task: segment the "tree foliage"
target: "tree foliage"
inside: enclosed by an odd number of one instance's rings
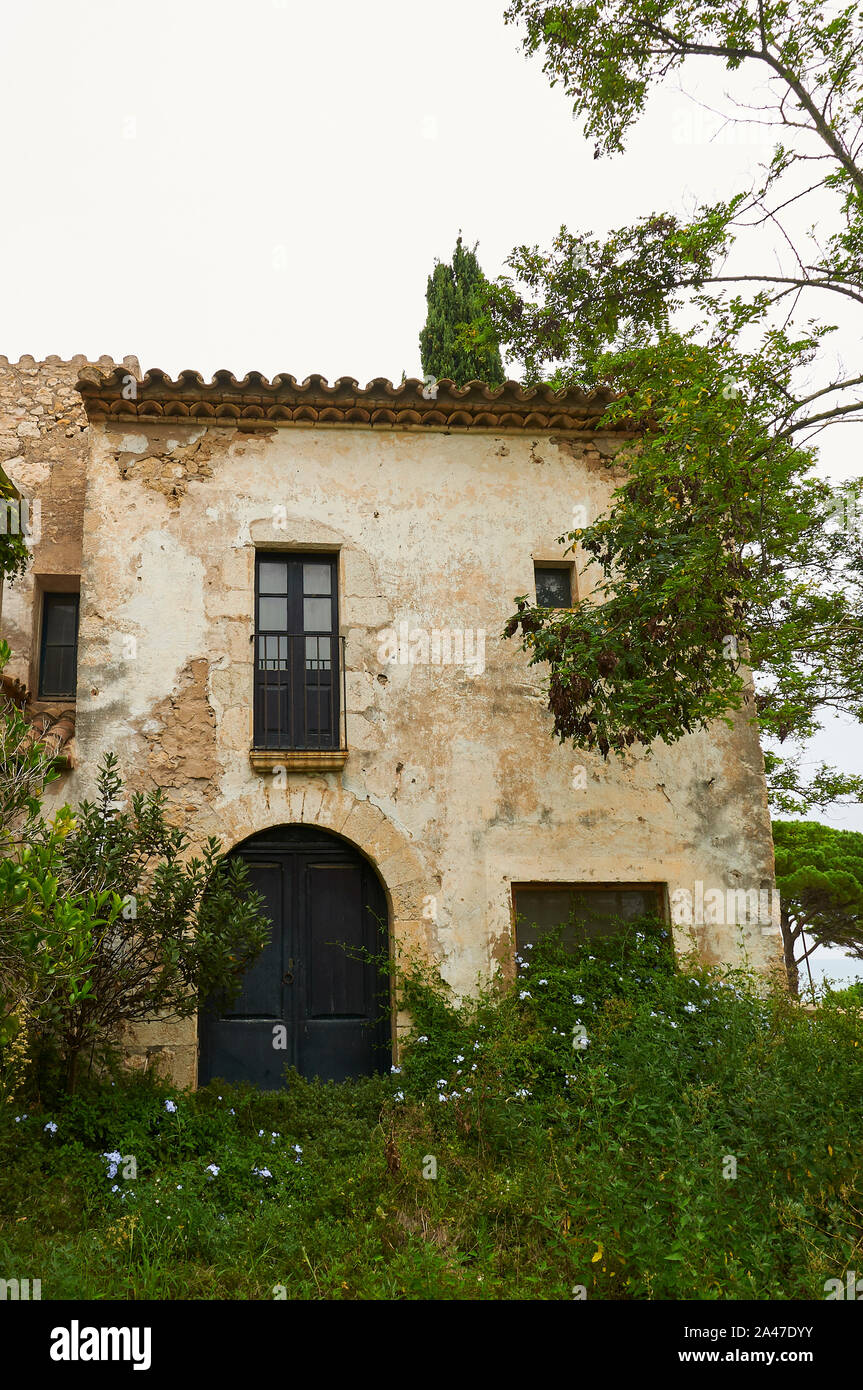
[[[489,296],[489,311],[503,347],[523,362],[527,379],[606,388],[608,405],[601,423],[633,430],[610,509],[561,536],[581,561],[582,596],[571,611],[543,610],[521,595],[505,631],[550,668],[549,701],[558,737],[606,754],[657,738],[669,742],[745,705],[770,743],[766,764],[774,805],[796,813],[863,792],[863,778],[821,765],[808,780],[801,771],[801,749],[830,709],[863,720],[863,553],[860,481],[831,488],[816,476],[813,438],[829,421],[863,421],[863,376],[830,367],[825,294],[853,307],[863,304],[863,168],[861,164],[863,27],[855,7],[830,17],[816,4],[667,0],[600,0],[568,6],[513,0],[507,18],[525,23],[527,51],[542,53],[549,80],[564,87],[599,155],[618,153],[654,87],[707,61],[752,73],[759,63],[768,81],[762,107],[734,109],[728,119],[774,123],[783,138],[749,187],[725,201],[702,205],[686,221],[664,210],[600,237],[563,228],[549,251],[519,246]],[[819,222],[809,233],[799,229],[809,199]],[[768,255],[763,264],[746,233],[754,227]]]
[[[504,374],[498,345],[487,323],[483,322],[483,297],[487,282],[476,257],[476,247],[464,247],[459,233],[451,263],[437,263],[427,285],[427,319],[420,336],[421,361],[424,374],[439,379],[451,379],[460,387],[471,381],[481,381],[491,386],[503,384]]]
[[[859,960],[863,960],[863,834],[808,821],[773,821],[773,833],[776,856],[776,880],[781,900],[781,921],[786,968],[792,993],[798,993],[799,968],[815,949],[822,946],[837,947]],[[804,932],[812,944],[805,944]]]
[[[125,1025],[154,1018],[183,1018],[192,1015],[211,994],[237,992],[242,972],[267,943],[269,927],[261,912],[261,898],[251,890],[245,865],[222,858],[218,841],[209,838],[199,855],[188,856],[188,837],[166,821],[164,793],[134,794],[126,810],[115,756],[108,753],[98,773],[96,801],[83,801],[76,811],[63,805],[49,821],[42,814],[40,796],[52,773],[37,748],[26,755],[24,769],[14,751],[22,729],[9,710],[0,725],[3,748],[0,784],[0,1044],[11,1041],[23,1026],[30,1031],[34,1053],[61,1061],[69,1088],[74,1090],[81,1052],[116,1044]]]

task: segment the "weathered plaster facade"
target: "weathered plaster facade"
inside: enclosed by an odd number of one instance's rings
[[[15,652],[15,674],[34,685],[39,575],[81,581],[75,766],[55,786],[54,795],[70,801],[88,793],[101,755],[114,750],[131,788],[164,787],[175,819],[194,839],[217,834],[227,850],[265,827],[298,822],[325,827],[356,845],[373,863],[387,892],[393,940],[437,959],[451,984],[466,992],[499,961],[512,968],[512,883],[657,883],[670,895],[696,884],[747,889],[773,886],[773,859],[761,750],[744,710],[734,724],[615,761],[563,748],[552,739],[540,674],[500,632],[518,594],[533,594],[534,564],[563,558],[556,538],[571,527],[574,507],[590,518],[603,509],[615,482],[614,455],[626,440],[594,431],[595,403],[551,425],[552,413],[486,417],[438,410],[441,421],[345,418],[350,412],[293,407],[287,419],[259,409],[260,383],[223,385],[224,398],[241,402],[228,417],[213,412],[214,388],[186,384],[200,415],[158,416],[165,390],[120,395],[119,380],[140,382],[136,361],[127,357],[111,391],[101,389],[112,363],[0,363],[0,440],[6,470],[23,492],[42,498],[42,538],[34,547],[34,574],[6,593],[2,627]],[[338,554],[340,630],[345,639],[347,756],[341,769],[257,770],[251,761],[255,550],[322,551]],[[447,629],[486,633],[483,668],[382,659],[382,630]],[[739,961],[741,949],[760,970],[780,965],[778,936],[761,924],[698,924],[676,937],[710,961]],[[166,1047],[178,1081],[195,1081],[195,1027],[156,1024],[138,1035],[136,1048]],[[80,374],[90,420],[74,387]]]

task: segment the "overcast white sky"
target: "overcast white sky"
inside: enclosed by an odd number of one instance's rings
[[[144,6],[109,0],[2,0],[5,213],[0,224],[1,350],[8,358],[136,353],[143,368],[249,371],[371,378],[421,374],[417,338],[424,319],[426,279],[436,258],[448,258],[460,227],[490,276],[519,242],[547,244],[560,225],[599,232],[654,210],[683,211],[695,201],[731,192],[765,152],[757,137],[711,140],[711,118],[673,90],[656,98],[622,158],[598,161],[569,113],[567,100],[520,51],[518,31],[502,23],[502,1],[331,0],[316,6],[293,0],[151,0]],[[836,477],[860,473],[860,433],[844,429],[825,439],[825,458]],[[826,732],[815,753],[863,772],[860,726]],[[863,830],[863,809],[831,813],[830,822]],[[704,100],[718,106],[727,78],[704,79]],[[832,974],[849,964],[832,953]]]

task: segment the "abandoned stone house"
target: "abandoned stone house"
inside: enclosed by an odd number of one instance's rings
[[[2,631],[14,653],[4,679],[27,689],[28,711],[64,767],[49,798],[73,803],[90,792],[103,753],[115,751],[128,789],[164,788],[175,820],[197,843],[212,833],[246,860],[273,922],[272,942],[248,973],[232,1011],[194,1023],[153,1021],[130,1044],[140,1066],[157,1056],[181,1084],[218,1076],[278,1086],[286,1060],[307,1074],[335,1078],[390,1066],[393,1039],[376,1029],[372,967],[347,959],[335,942],[374,944],[380,925],[395,948],[421,951],[458,991],[468,991],[498,963],[511,973],[517,947],[579,908],[593,929],[654,904],[673,920],[676,945],[712,961],[748,961],[763,971],[780,963],[774,908],[762,909],[774,877],[762,754],[744,710],[734,724],[607,762],[554,741],[539,668],[500,633],[518,594],[563,607],[590,588],[557,537],[603,509],[621,472],[614,458],[627,436],[596,430],[604,398],[574,392],[376,382],[278,377],[141,373],[137,359],[0,360],[0,462],[28,505],[32,566],[3,594]],[[287,1049],[273,1049],[275,1026],[285,1025]]]

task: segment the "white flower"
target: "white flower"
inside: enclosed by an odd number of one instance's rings
[[[397,1102],[404,1102],[404,1093],[401,1091],[397,1091],[394,1096],[394,1100]]]
[[[464,1094],[467,1095],[472,1094],[472,1088],[465,1088],[465,1090]]]
[[[473,1050],[480,1050],[481,1045],[478,1041],[473,1043]]]
[[[444,1079],[440,1079],[436,1083],[436,1085],[439,1089],[443,1088],[445,1090],[447,1083]]]
[[[474,1063],[471,1068],[471,1072],[475,1072],[477,1069],[477,1065],[478,1064]]]
[[[111,1189],[111,1193],[116,1192],[120,1190],[119,1185],[115,1184],[114,1184]],[[109,1176],[114,1176],[111,1174],[109,1174]]]
[[[529,991],[525,990],[520,992],[519,999],[522,1000],[532,997]]]
[[[395,1065],[391,1065],[391,1074],[401,1074],[402,1069]]]
[[[231,1115],[235,1115],[235,1111],[232,1107],[229,1111],[230,1116]]]
[[[165,1108],[168,1113],[176,1113],[177,1107],[175,1103],[171,1100],[165,1100]]]
[[[429,1039],[426,1035],[421,1035],[423,1036],[418,1037],[417,1042],[420,1043],[428,1043]]]
[[[540,979],[538,983],[540,984],[538,985],[547,985],[548,983],[547,979]]]
[[[258,1137],[263,1137],[264,1133],[263,1129],[258,1130]]]
[[[693,1002],[689,1002],[684,1005],[684,1011],[691,1013],[699,1011],[697,1005]]]
[[[273,1176],[268,1168],[253,1168],[252,1172],[253,1174],[262,1178],[270,1178]]]
[[[302,1154],[303,1150],[302,1147],[296,1144],[292,1146],[293,1151],[297,1154]]]
[[[533,949],[534,943],[525,943],[524,949],[529,950]]]
[[[463,1063],[464,1059],[463,1055],[459,1054],[454,1059],[455,1063]]]
[[[523,1099],[529,1097],[531,1093],[527,1089],[521,1088],[516,1090],[514,1094],[514,1098],[519,1098]]]
[[[177,1184],[176,1186],[177,1190],[182,1190],[182,1186],[181,1184]]]
[[[58,1126],[55,1122],[49,1120],[44,1126],[44,1131],[48,1132],[53,1135],[57,1132]]]
[[[444,1103],[448,1099],[447,1095],[440,1091],[439,1096],[439,1101]]]
[[[220,1170],[219,1166],[213,1164],[207,1165],[206,1171],[210,1172],[212,1179],[219,1175]]]
[[[584,1005],[584,998],[579,995],[572,995],[572,1001],[577,1005]]]

